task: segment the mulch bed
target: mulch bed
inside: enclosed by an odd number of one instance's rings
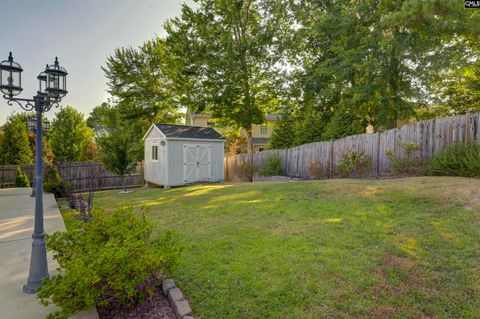
[[[176,319],[174,312],[165,296],[159,288],[156,294],[150,297],[143,303],[131,309],[117,306],[112,306],[105,308],[98,308],[99,319],[171,319]]]

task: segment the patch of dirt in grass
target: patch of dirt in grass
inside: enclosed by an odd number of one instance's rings
[[[392,306],[386,305],[381,305],[370,310],[366,313],[364,318],[375,319],[384,319],[397,318],[402,317],[400,318],[431,319],[437,319],[438,317],[433,314],[417,310],[417,309],[413,308],[401,307],[397,308]]]
[[[395,318],[397,313],[395,308],[391,306],[379,306],[375,308],[374,308],[369,311],[368,312],[365,317],[368,318],[383,318],[387,319],[391,318]]]
[[[408,258],[404,257],[400,257],[388,252],[386,252],[384,257],[385,265],[392,268],[403,269],[410,269],[414,267],[416,263],[412,260]]]
[[[465,202],[466,203],[460,207],[467,210],[471,210],[480,209],[480,198],[478,195],[478,187],[474,187],[477,185],[470,185],[472,186],[457,188],[453,190],[453,194],[455,194],[455,197],[462,198]]]
[[[138,305],[131,309],[119,306],[113,306],[102,308],[98,308],[99,319],[136,319],[140,318],[145,319],[177,319],[167,299],[159,289],[154,295],[146,299],[144,303]]]
[[[373,271],[380,277],[380,284],[374,289],[373,298],[377,300],[396,298],[413,290],[422,295],[427,299],[432,298],[432,290],[425,285],[427,281],[435,282],[437,278],[425,278],[420,274],[418,261],[405,257],[398,256],[388,251],[384,253],[382,265]],[[413,305],[402,304],[396,305],[378,305],[368,310],[364,315],[368,318],[396,318],[399,316],[405,316],[408,318],[431,319],[437,319],[435,315],[418,308]],[[392,272],[401,279],[391,280]]]
[[[382,278],[382,283],[378,288],[377,294],[390,293],[402,293],[410,289],[416,289],[421,288],[421,277],[418,273],[416,261],[409,258],[398,256],[390,252],[385,252],[383,258],[383,266],[376,269],[376,273]],[[403,280],[395,284],[390,283],[388,272],[393,271],[402,276]]]
[[[363,197],[371,197],[377,195],[380,191],[379,187],[377,186],[367,186],[357,194]]]

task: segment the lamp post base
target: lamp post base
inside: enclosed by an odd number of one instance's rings
[[[30,264],[30,270],[28,279],[27,284],[23,286],[23,292],[30,294],[33,294],[37,292],[39,287],[40,287],[45,279],[49,279],[46,249],[45,237],[45,233],[40,234],[33,234],[32,237],[33,238],[32,249]]]
[[[41,286],[41,281],[40,283],[31,283],[33,284],[28,283],[22,287],[22,291],[27,294],[36,294],[38,291],[40,284]]]

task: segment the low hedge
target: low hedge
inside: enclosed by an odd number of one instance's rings
[[[67,318],[74,313],[94,307],[102,307],[114,304],[119,304],[129,307],[141,302],[154,293],[163,278],[174,266],[180,250],[172,233],[166,233],[151,240],[152,226],[143,215],[139,217],[130,209],[119,209],[110,215],[95,211],[89,223],[76,221],[76,225],[67,232],[56,232],[51,235],[47,236],[47,248],[53,252],[54,258],[59,263],[59,273],[46,281],[39,291],[38,296],[42,304],[46,306],[53,303],[60,307],[59,311],[49,315],[48,318]]]

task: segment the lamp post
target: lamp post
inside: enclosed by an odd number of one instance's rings
[[[41,284],[43,279],[49,278],[47,262],[45,238],[43,219],[43,191],[42,187],[43,177],[42,134],[42,116],[44,112],[48,112],[53,106],[58,107],[59,103],[64,96],[68,93],[66,89],[66,81],[67,71],[59,65],[57,57],[54,64],[46,66],[45,70],[39,74],[37,78],[39,81],[39,89],[36,95],[32,99],[16,98],[23,90],[21,83],[21,73],[23,70],[21,66],[13,60],[11,51],[8,58],[0,63],[0,89],[9,106],[16,102],[24,111],[36,111],[36,134],[35,183],[35,215],[32,247],[29,272],[29,276],[27,282],[23,287],[24,293],[35,293]]]
[[[28,117],[27,120],[27,130],[30,132],[36,132],[36,128],[37,124],[36,116],[32,116],[34,117]],[[49,126],[50,122],[45,118],[43,119],[42,128],[43,134],[47,134],[49,129]],[[35,187],[36,189],[35,180],[35,176],[33,176],[31,197],[35,197]]]

